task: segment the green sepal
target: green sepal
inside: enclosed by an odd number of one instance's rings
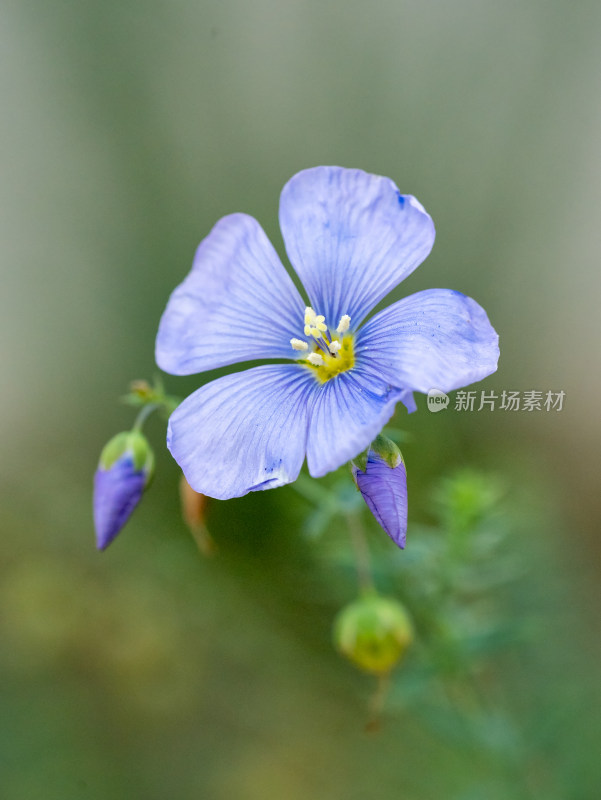
[[[144,470],[149,476],[154,468],[154,454],[146,438],[141,432],[133,430],[129,433],[127,450],[132,454],[133,458],[134,468],[138,471]]]
[[[147,485],[152,478],[154,470],[154,454],[145,436],[138,431],[132,430],[117,434],[106,444],[101,453],[99,467],[104,470],[109,470],[126,454],[131,455],[135,471],[145,471]]]
[[[405,463],[401,452],[397,445],[390,439],[382,434],[379,434],[371,444],[369,448],[383,459],[391,469],[395,468],[401,463]]]
[[[365,472],[367,467],[368,454],[368,450],[365,450],[352,460],[351,464],[355,467],[362,472]],[[354,474],[353,477],[354,480]]]
[[[129,431],[125,431],[116,435],[106,444],[101,453],[99,463],[99,468],[106,470],[110,469],[122,456],[127,450]]]

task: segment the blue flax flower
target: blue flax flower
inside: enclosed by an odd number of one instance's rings
[[[434,387],[446,392],[482,379],[497,368],[498,338],[483,309],[472,299],[444,288],[421,291],[395,303],[363,323],[372,308],[429,255],[435,236],[432,220],[414,196],[402,195],[390,179],[340,167],[318,167],[299,172],[284,187],[280,201],[279,219],[287,254],[304,287],[311,305],[307,306],[256,219],[242,213],[223,217],[199,246],[189,276],[174,290],[161,320],[156,345],[156,363],[169,374],[186,375],[255,359],[285,360],[228,375],[204,385],[185,400],[170,417],[167,445],[194,490],[221,500],[294,482],[306,457],[310,475],[320,477],[344,464],[365,449],[391,417],[398,401],[414,411],[413,391],[425,392]]]

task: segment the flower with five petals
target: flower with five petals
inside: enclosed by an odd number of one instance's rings
[[[436,236],[431,218],[414,196],[402,195],[390,179],[351,169],[317,166],[294,175],[281,192],[279,220],[287,254],[308,295],[309,306],[303,299],[256,219],[245,214],[233,214],[222,218],[200,244],[190,273],[172,294],[160,323],[156,346],[157,365],[169,374],[187,375],[260,358],[278,362],[245,369],[207,383],[182,402],[169,419],[167,445],[192,487],[203,494],[223,500],[290,483],[297,477],[306,456],[309,473],[317,478],[341,466],[365,449],[391,417],[398,401],[415,411],[414,391],[426,393],[434,387],[446,392],[479,381],[497,369],[498,338],[483,309],[472,298],[448,289],[431,289],[408,296],[364,321],[375,306],[428,256]]]

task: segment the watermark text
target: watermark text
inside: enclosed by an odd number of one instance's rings
[[[510,391],[503,390],[499,393],[485,390],[457,390],[452,407],[455,411],[524,411],[529,412],[540,411],[549,412],[553,411],[558,412],[562,411],[564,406],[565,391],[538,390]],[[438,389],[429,389],[427,399],[428,409],[434,413],[447,408],[451,401],[448,395]]]

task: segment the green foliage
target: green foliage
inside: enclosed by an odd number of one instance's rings
[[[499,663],[528,644],[537,629],[535,617],[527,614],[513,615],[510,599],[517,586],[527,583],[530,565],[522,561],[517,543],[517,522],[510,512],[502,481],[498,477],[473,470],[458,472],[440,479],[431,493],[430,509],[434,524],[410,524],[406,551],[399,551],[380,531],[362,503],[351,504],[341,478],[326,480],[310,488],[307,478],[296,489],[315,506],[307,519],[312,520],[311,535],[334,532],[335,547],[323,537],[315,543],[330,565],[348,577],[355,563],[344,534],[354,520],[369,529],[371,571],[377,588],[397,595],[397,600],[385,600],[374,594],[361,597],[344,608],[335,619],[335,641],[338,649],[363,671],[382,674],[395,664],[389,631],[375,632],[379,616],[364,605],[372,602],[399,603],[408,630],[414,631],[403,643],[396,656],[407,655],[399,669],[394,672],[385,705],[388,715],[411,711],[442,740],[494,761],[507,775],[526,767],[527,753],[519,723],[512,713],[494,703]],[[518,780],[515,797],[531,797]]]

